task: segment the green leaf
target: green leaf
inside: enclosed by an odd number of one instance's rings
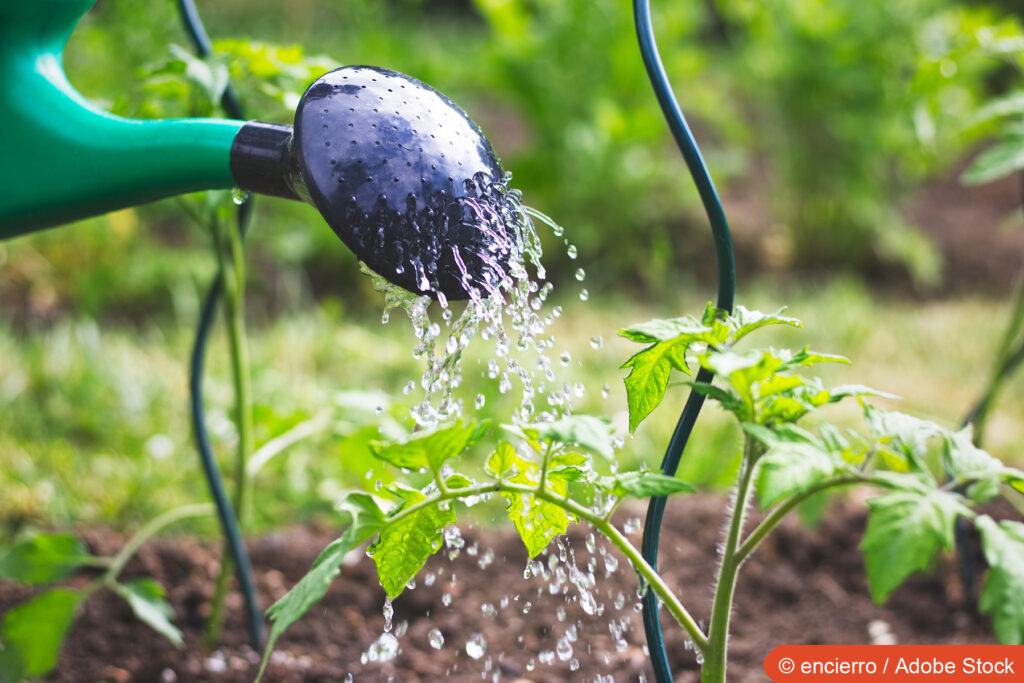
[[[172,624],[173,610],[170,604],[165,600],[165,591],[161,585],[151,578],[142,578],[123,584],[116,584],[115,591],[127,601],[136,617],[165,637],[179,648],[184,646],[181,630]]]
[[[947,434],[947,430],[933,422],[917,418],[895,411],[887,411],[865,404],[865,418],[871,433],[883,444],[895,444],[904,457],[918,470],[925,471],[926,469],[923,459],[927,452],[928,441],[934,437]]]
[[[747,335],[763,327],[770,325],[787,325],[798,328],[802,327],[802,323],[798,319],[780,315],[787,309],[782,308],[773,314],[765,314],[758,311],[752,311],[738,305],[731,321],[734,328],[733,337],[734,341],[738,341]]]
[[[785,498],[808,490],[818,483],[840,472],[843,463],[834,454],[809,443],[797,443],[791,442],[777,444],[760,458],[756,484],[760,505],[765,510]]]
[[[674,477],[657,472],[647,471],[629,471],[599,478],[595,484],[618,498],[632,497],[642,499],[653,497],[667,496],[679,493],[691,493],[696,490],[690,485]]]
[[[854,397],[869,396],[895,400],[901,399],[898,395],[878,390],[863,385],[850,384],[846,385],[840,385],[829,390],[830,398],[830,402],[836,402],[848,397]]]
[[[769,426],[752,423],[741,423],[741,428],[747,433],[769,448],[782,444],[798,443],[803,444],[818,445],[819,441],[813,434],[802,428],[792,424],[785,423]]]
[[[680,336],[698,338],[711,332],[711,328],[702,324],[691,316],[670,319],[653,319],[619,331],[619,335],[636,342],[645,343],[654,343],[664,341],[677,341]]]
[[[508,502],[507,514],[517,530],[531,559],[544,550],[555,536],[565,533],[572,519],[562,507],[539,499],[528,493],[509,492],[502,494]],[[551,491],[564,497],[567,493],[567,483],[560,479],[549,479],[546,487]]]
[[[745,405],[742,399],[729,389],[724,389],[709,383],[699,382],[684,382],[695,391],[708,397],[718,401],[724,409],[734,413],[740,415]]]
[[[655,344],[637,353],[624,363],[622,367],[630,367],[631,371],[624,381],[627,393],[630,433],[634,432],[638,426],[663,400],[672,369],[675,368],[687,374],[691,374],[684,358],[689,346],[688,342],[664,341]]]
[[[588,415],[576,415],[562,418],[557,421],[527,425],[524,429],[533,430],[541,441],[556,442],[567,445],[576,445],[601,455],[609,459],[613,458],[612,435],[612,428],[608,420]]]
[[[1,651],[0,670],[7,676],[7,669],[20,672],[20,676],[8,676],[12,681],[24,676],[42,676],[51,671],[56,664],[61,646],[83,596],[82,592],[65,589],[54,589],[37,595],[28,602],[10,609],[5,615],[0,636]]]
[[[982,593],[979,599],[979,608],[982,612],[991,613],[995,632],[1000,643],[1006,645],[1024,645],[1024,523],[1005,520],[998,523],[983,514],[974,521],[982,536],[983,548],[989,567]]]
[[[945,440],[945,464],[949,475],[958,480],[972,480],[991,479],[997,481],[1005,474],[1011,474],[1012,470],[1003,465],[1003,463],[975,445],[973,441],[973,428],[969,426],[957,432],[947,434]]]
[[[40,534],[17,542],[0,555],[0,577],[32,584],[50,583],[65,578],[70,575],[85,562],[93,558],[79,539],[70,534]]]
[[[539,472],[537,465],[519,456],[514,446],[507,442],[500,442],[496,448],[494,453],[489,457],[485,465],[485,469],[493,478],[501,480],[512,480],[516,477],[531,470]],[[539,483],[539,476],[531,483]]]
[[[454,490],[472,487],[475,483],[471,478],[459,473],[455,473],[444,479],[445,486],[449,489]]]
[[[1024,169],[1024,122],[1006,128],[1002,139],[980,155],[963,175],[962,179],[965,184],[972,185],[985,183],[1003,177],[1020,170]]]
[[[322,598],[339,570],[344,557],[352,550],[379,532],[385,522],[385,517],[371,495],[361,492],[348,493],[339,505],[343,526],[348,525],[341,537],[327,546],[318,557],[310,570],[290,591],[267,610],[267,615],[273,622],[257,681],[262,677],[277,638],[292,624],[305,614],[308,609]]]
[[[584,454],[567,451],[563,451],[551,456],[548,462],[547,471],[549,477],[555,476],[567,481],[579,481],[587,478],[593,470],[592,458]]]
[[[397,519],[389,520],[381,531],[379,537],[369,550],[377,568],[378,575],[388,597],[393,599],[402,593],[406,585],[422,568],[431,555],[441,548],[443,540],[443,531],[445,527],[456,522],[456,516],[448,501],[430,503],[408,513],[402,512]],[[422,494],[407,500],[407,508],[418,504],[428,499]]]
[[[810,351],[809,347],[805,347],[796,353],[786,350],[779,351],[779,356],[784,361],[783,366],[786,370],[799,367],[808,367],[812,365],[823,363],[831,363],[850,364],[850,360],[838,354],[828,354]]]
[[[375,441],[369,445],[374,456],[392,465],[417,470],[425,467],[437,473],[445,461],[458,455],[480,438],[485,430],[472,423],[464,426],[461,420],[452,426],[421,434],[416,434],[406,442],[398,444]]]
[[[861,547],[865,555],[866,566],[872,597],[879,604],[912,573],[926,568],[935,552],[940,546],[948,550],[952,547],[954,522],[957,515],[966,512],[956,495],[943,491],[933,490],[925,494],[906,491],[899,491],[869,500],[870,514],[866,531]]]

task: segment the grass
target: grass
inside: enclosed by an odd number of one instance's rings
[[[166,327],[152,320],[136,326],[101,326],[91,319],[67,319],[26,334],[0,322],[0,491],[0,519],[7,534],[26,527],[83,523],[132,528],[177,505],[205,500],[206,494],[195,456],[187,414],[186,364],[191,332],[187,325]],[[377,317],[342,313],[331,301],[271,321],[251,332],[253,384],[257,404],[257,440],[260,444],[309,418],[323,426],[313,436],[270,460],[255,481],[254,531],[297,520],[330,520],[332,502],[340,490],[355,487],[372,488],[385,474],[377,469],[365,446],[370,439],[401,432],[416,392],[404,396],[401,388],[423,370],[412,354],[413,336],[401,313],[384,327]],[[811,285],[759,285],[741,289],[740,303],[770,311],[787,302],[791,314],[805,321],[805,331],[775,330],[773,344],[803,345],[852,357],[854,365],[828,367],[829,381],[863,383],[904,396],[900,409],[956,425],[984,384],[989,352],[1001,331],[1004,301],[968,298],[921,302],[878,296],[854,281],[839,279]],[[622,429],[626,425],[621,363],[635,348],[615,335],[618,327],[652,317],[668,317],[701,311],[705,298],[691,293],[658,304],[595,296],[584,305],[568,290],[560,303],[566,308],[552,329],[559,353],[570,352],[572,377],[588,387],[577,409],[608,416]],[[684,479],[714,488],[730,481],[740,445],[739,434],[712,405],[700,422],[680,473]],[[207,383],[209,418],[218,450],[227,465],[235,436],[230,421],[230,378],[224,343],[219,337],[210,352]],[[988,427],[987,445],[995,455],[1020,464],[1024,459],[1014,447],[1024,436],[1024,378],[1017,378],[1003,392]],[[469,407],[478,392],[487,398],[480,416],[507,421],[513,401],[486,378],[484,349],[475,343],[465,359],[464,396]],[[621,459],[656,466],[673,427],[676,411],[662,409],[640,427],[620,452]],[[674,386],[665,399],[681,406],[686,389]],[[833,415],[857,417],[853,405],[833,409]],[[194,530],[213,533],[212,521],[195,523]],[[604,344],[592,349],[591,338],[600,335]]]

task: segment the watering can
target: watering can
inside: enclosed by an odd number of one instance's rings
[[[134,120],[115,116],[92,105],[70,85],[62,66],[62,52],[69,35],[95,0],[37,0],[5,3],[0,9],[0,126],[3,154],[0,164],[0,239],[188,192],[227,188],[312,202],[339,237],[370,268],[410,291],[463,300],[472,285],[500,279],[514,241],[501,222],[500,197],[503,172],[488,141],[463,111],[441,93],[409,76],[377,67],[347,67],[329,73],[313,83],[300,100],[293,125],[221,119]]]

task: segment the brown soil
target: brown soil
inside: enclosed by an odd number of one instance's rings
[[[323,600],[281,638],[269,669],[269,681],[343,681],[350,672],[356,681],[492,680],[496,674],[506,681],[588,681],[611,674],[617,682],[651,677],[639,615],[634,609],[635,580],[621,561],[619,570],[607,577],[601,548],[588,552],[584,528],[572,532],[569,545],[580,570],[592,563],[601,615],[584,614],[574,586],[552,595],[545,579],[524,579],[525,551],[511,532],[465,530],[465,546],[454,560],[436,555],[417,579],[417,587],[395,600],[394,629],[401,631],[399,656],[387,663],[360,661],[383,629],[382,596],[372,563],[361,553],[354,554]],[[765,681],[761,663],[776,644],[863,643],[889,635],[902,643],[993,642],[988,621],[966,606],[955,570],[945,561],[929,576],[915,576],[881,608],[869,600],[858,543],[866,520],[861,506],[845,500],[834,504],[818,528],[806,529],[790,518],[744,567],[737,596],[731,650],[730,682]],[[154,576],[167,588],[188,647],[180,651],[134,619],[126,605],[108,593],[98,594],[85,605],[65,644],[53,681],[251,681],[260,657],[247,647],[237,596],[232,596],[224,645],[215,652],[203,652],[200,642],[217,556],[215,544],[190,538],[160,539],[144,547],[125,574]],[[698,615],[707,615],[724,499],[710,496],[690,496],[670,504],[661,545],[662,571]],[[264,605],[284,594],[305,572],[332,535],[323,531],[299,528],[252,540],[250,547]],[[697,681],[698,666],[679,629],[665,621],[668,652],[678,681]],[[96,553],[112,554],[125,539],[108,531],[82,530],[81,534]],[[29,589],[0,581],[0,613],[29,596]],[[486,652],[476,660],[467,655],[466,640],[479,632],[486,642]],[[577,637],[564,661],[556,653],[559,640],[574,629]],[[427,633],[440,628],[446,642],[440,649],[431,648]],[[487,547],[493,548],[494,561],[481,570]],[[622,625],[624,642],[617,644],[610,631]],[[621,609],[614,606],[620,593],[627,598]]]

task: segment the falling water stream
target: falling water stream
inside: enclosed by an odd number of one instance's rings
[[[415,335],[414,357],[425,364],[421,377],[404,385],[404,394],[420,393],[409,413],[417,429],[428,429],[462,416],[466,408],[458,390],[463,381],[463,355],[472,340],[479,338],[489,356],[482,373],[500,392],[518,399],[509,419],[514,424],[551,421],[570,414],[587,390],[583,381],[570,377],[573,358],[569,351],[559,349],[551,329],[563,310],[549,300],[554,289],[541,262],[542,250],[536,224],[542,224],[563,242],[569,259],[578,258],[578,249],[564,237],[563,229],[543,214],[522,205],[520,192],[508,189],[508,175],[500,183],[468,182],[463,217],[486,234],[489,253],[472,253],[487,265],[484,274],[473,279],[463,266],[462,273],[468,299],[464,302],[449,302],[443,294],[416,296],[363,266],[385,301],[382,323],[388,324],[395,310],[405,311]],[[525,615],[542,599],[562,599],[549,630],[551,642],[525,664],[527,674],[538,667],[559,665],[578,671],[581,659],[609,664],[614,654],[594,652],[582,638],[583,621],[566,622],[565,604],[576,604],[585,615],[603,616],[607,602],[618,612],[628,601],[639,608],[635,591],[628,589],[629,599],[618,586],[605,594],[597,592],[595,575],[612,576],[620,565],[612,549],[589,535],[582,567],[567,537],[559,537],[547,552],[527,563],[522,577],[537,585],[526,592],[495,596],[495,601],[481,604],[481,615],[490,621],[513,610]],[[457,643],[435,626],[417,647],[459,647],[470,660],[482,663],[481,678],[499,680],[504,653],[490,651],[484,634],[472,631]],[[394,609],[388,600],[384,603],[385,629],[362,656],[362,664],[391,661],[398,655],[408,622],[393,623]],[[453,562],[463,552],[475,558],[481,572],[495,560],[495,551],[466,545],[457,527],[445,530],[443,555]],[[434,569],[421,578],[426,587],[445,581],[442,605],[450,607],[456,598],[457,573]],[[607,626],[615,652],[621,656],[627,647],[625,636],[634,627],[628,618],[613,618]],[[437,264],[418,262],[397,267],[411,267],[428,282]],[[488,398],[481,392],[472,401],[474,411],[483,410]],[[577,267],[573,280],[583,283],[586,271]],[[602,337],[591,337],[590,347],[601,349]],[[590,294],[581,287],[578,297],[585,302]],[[461,264],[464,260],[456,247],[454,262]],[[610,674],[596,680],[612,681]]]

